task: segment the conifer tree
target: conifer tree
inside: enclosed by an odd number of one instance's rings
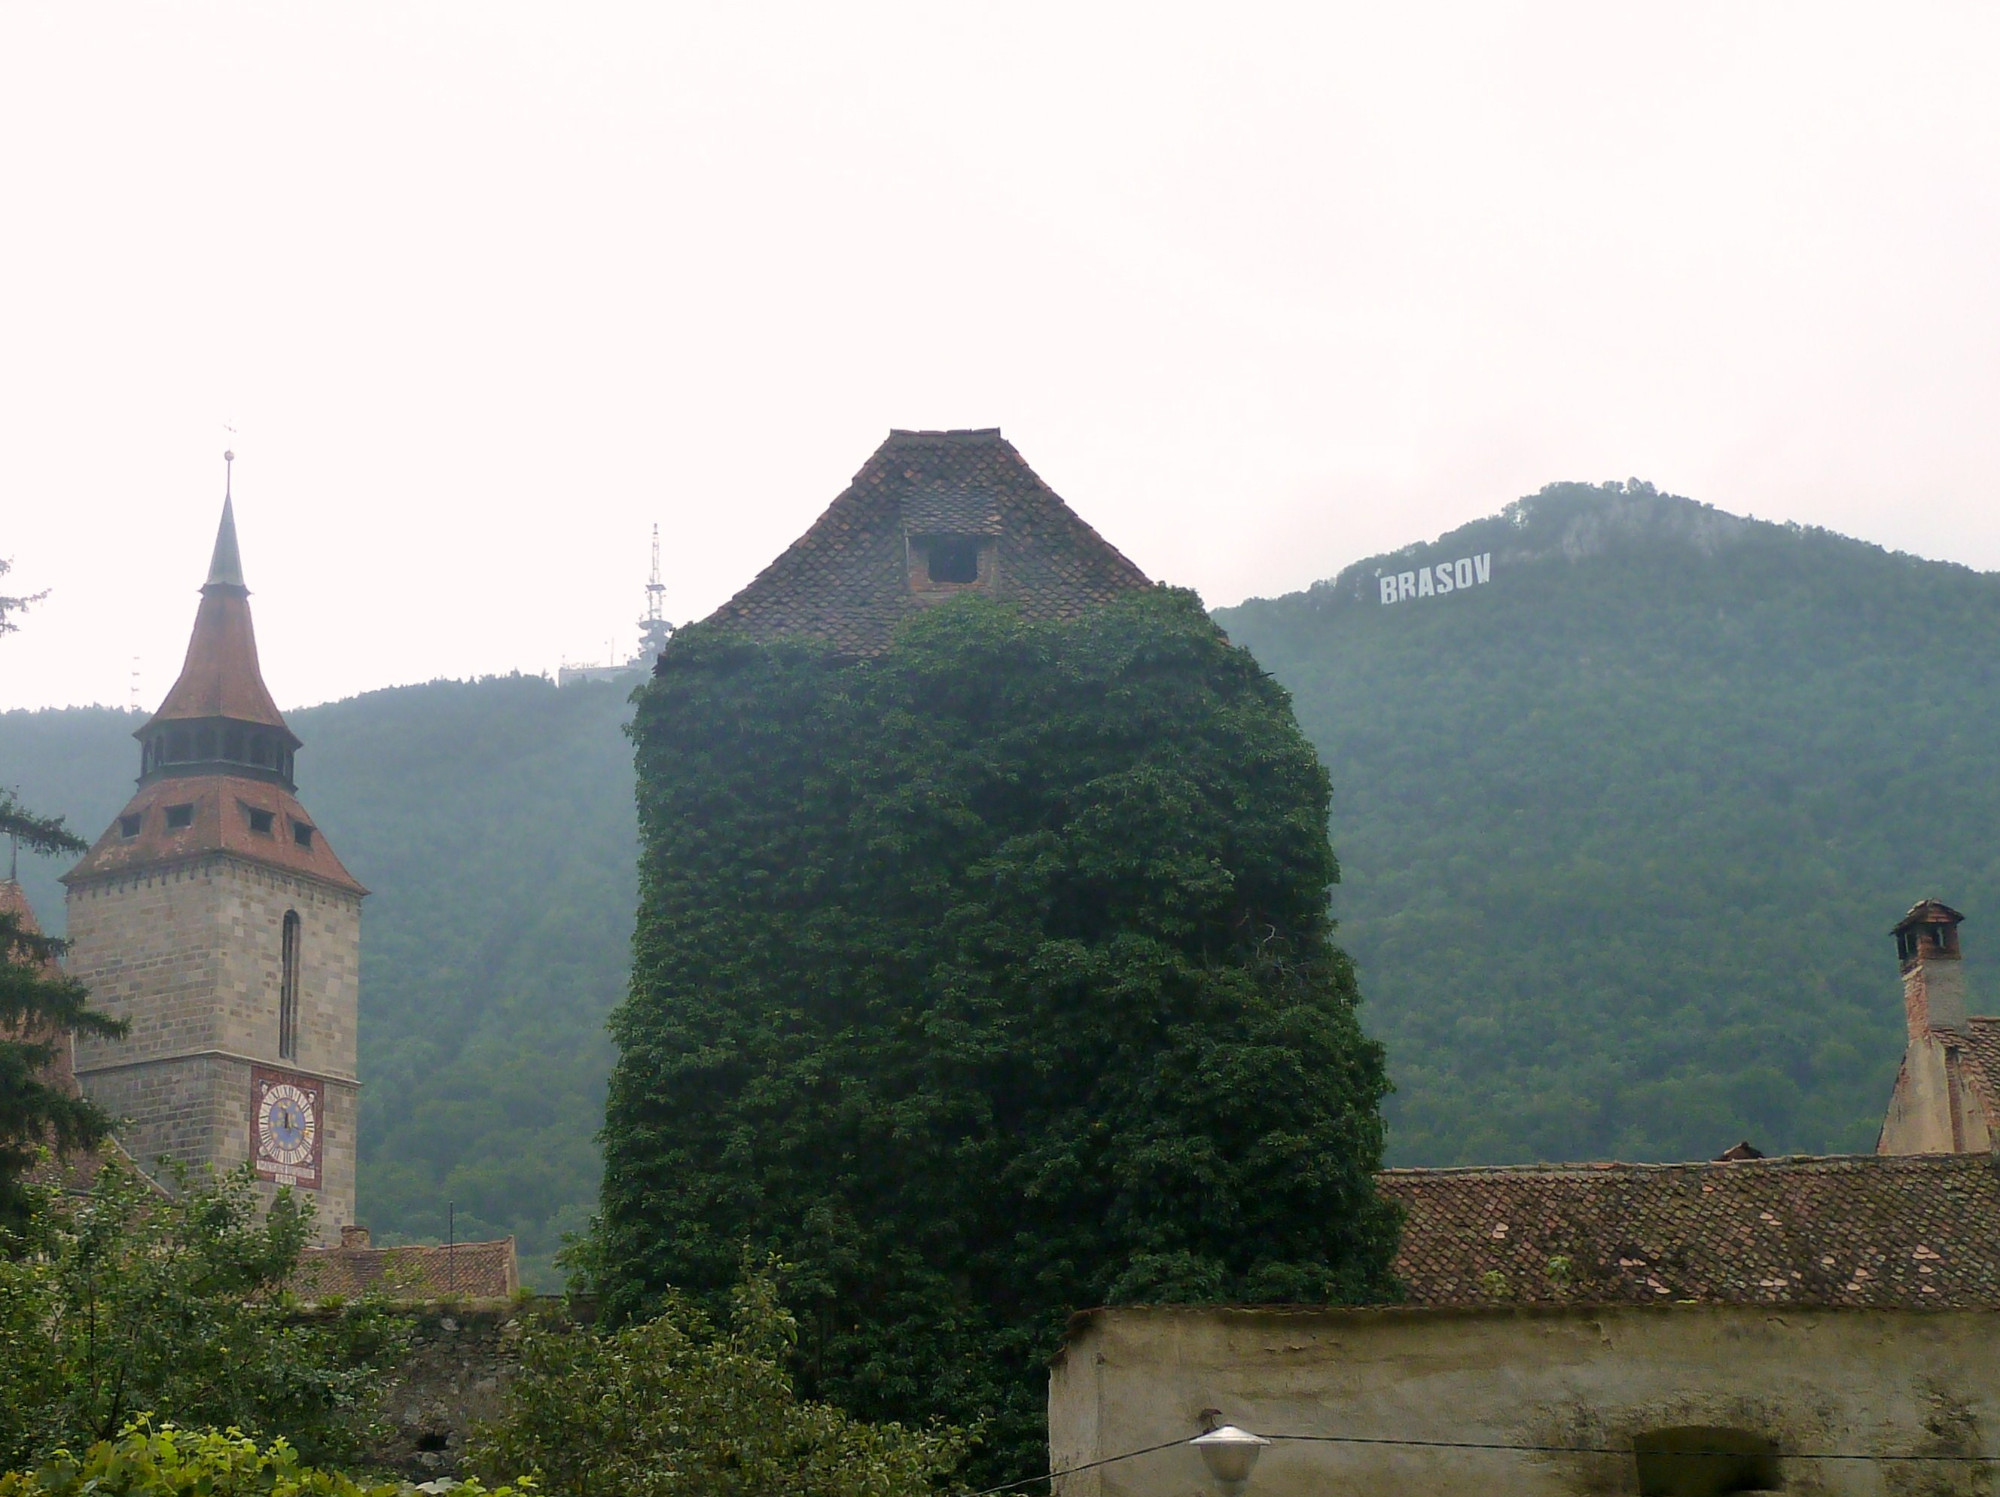
[[[1107,1302],[1360,1301],[1389,1295],[1395,1216],[1372,1191],[1382,1145],[1383,1055],[1359,1030],[1352,968],[1331,939],[1327,774],[1294,722],[1285,693],[1207,619],[1192,593],[1139,590],[1072,623],[1027,623],[1001,602],[960,598],[915,618],[884,655],[848,660],[806,643],[759,644],[702,626],[678,633],[640,699],[635,722],[643,851],[632,992],[612,1021],[619,1050],[607,1111],[603,1214],[588,1260],[613,1316],[643,1316],[675,1289],[721,1302],[746,1248],[785,1260],[802,1387],[864,1419],[944,1420],[984,1432],[970,1478],[1005,1482],[1044,1470],[1046,1365],[1073,1310]]]
[[[81,985],[63,975],[57,961],[65,943],[40,933],[23,916],[25,905],[12,909],[0,900],[0,1224],[17,1222],[25,1206],[19,1183],[42,1145],[53,1145],[59,1152],[94,1146],[108,1134],[109,1119],[85,1097],[51,1080],[48,1069],[69,1036],[80,1030],[107,1035],[123,1034],[123,1024],[87,1006],[88,994]],[[0,830],[11,860],[22,846],[36,854],[81,853],[88,846],[58,819],[37,815],[21,805],[12,790],[0,789]],[[40,595],[0,598],[0,637],[17,629],[13,615],[39,601]],[[0,576],[10,568],[0,559]]]

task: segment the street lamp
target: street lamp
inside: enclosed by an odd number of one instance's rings
[[[1233,1425],[1221,1425],[1188,1442],[1198,1449],[1210,1474],[1227,1497],[1235,1497],[1243,1491],[1263,1447],[1271,1444],[1269,1440]]]

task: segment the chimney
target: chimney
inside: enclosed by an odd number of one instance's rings
[[[370,1231],[365,1225],[349,1224],[341,1227],[341,1248],[348,1250],[365,1250],[371,1248]]]
[[[1894,929],[1903,983],[1909,1036],[1913,1041],[1940,1030],[1963,1033],[1968,1025],[1958,928],[1965,917],[1940,901],[1927,898],[1916,903]]]

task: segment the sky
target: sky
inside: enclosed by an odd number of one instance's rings
[[[1149,573],[1222,604],[1299,589],[1357,559],[1440,533],[1553,481],[1638,477],[1736,512],[1821,525],[1914,553],[2000,570],[2000,6],[1960,4],[1111,4],[225,3],[0,5],[0,555],[14,564],[3,591],[50,591],[0,646],[0,706],[155,705],[177,672],[218,517],[226,446],[267,680],[284,707],[435,677],[542,670],[631,652],[657,522],[669,619],[710,612],[809,525],[892,427],[999,426],[1058,493]]]

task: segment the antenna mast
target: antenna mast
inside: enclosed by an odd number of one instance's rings
[[[665,588],[661,575],[659,526],[655,523],[652,528],[650,576],[645,589],[647,597],[645,614],[640,622],[641,638],[641,663],[649,665],[664,650],[674,628],[663,616],[663,599]]]

